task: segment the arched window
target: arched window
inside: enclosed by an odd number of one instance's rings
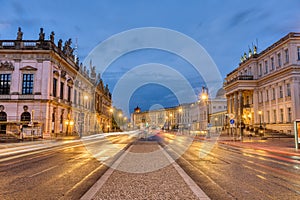
[[[21,115],[21,121],[27,121],[27,122],[31,121],[31,114],[28,112],[23,112]]]

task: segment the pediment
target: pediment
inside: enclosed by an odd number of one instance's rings
[[[69,85],[73,85],[74,83],[72,79],[68,79],[67,82]]]
[[[0,70],[6,70],[13,71],[14,69],[14,67],[12,63],[7,61],[3,62],[1,62],[0,65]]]
[[[37,69],[31,66],[26,66],[21,68],[20,69],[20,70],[27,71],[36,71]]]
[[[59,76],[59,72],[55,70],[54,72],[53,70],[53,74],[56,76]]]

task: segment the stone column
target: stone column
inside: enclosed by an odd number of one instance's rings
[[[243,104],[244,106],[243,91],[241,90],[240,89],[238,93],[239,99],[239,114],[238,112],[239,116],[239,127],[241,139],[242,139],[243,135],[243,126],[242,128],[243,122]]]
[[[300,119],[300,90],[299,92],[300,84],[300,78],[296,78],[296,77],[292,79],[291,88],[291,92],[292,108],[292,121],[297,120],[295,119]]]

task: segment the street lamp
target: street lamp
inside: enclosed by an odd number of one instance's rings
[[[84,120],[85,116],[84,115],[84,111],[85,101],[87,101],[89,97],[86,95],[84,95],[83,99],[84,99],[82,108],[81,113],[81,127],[80,136],[79,134],[80,138],[82,138],[84,127]]]
[[[173,114],[171,113],[169,114],[170,118],[169,117],[170,124],[170,128],[168,128],[172,130],[172,118]]]
[[[215,122],[215,127],[217,133],[217,124],[218,118],[216,117],[214,118]]]
[[[72,126],[74,125],[74,121],[69,119],[68,118],[65,122],[66,128],[66,135],[69,135],[69,125],[70,127],[71,132],[72,130]]]
[[[262,111],[260,111],[262,110],[258,111],[258,113],[260,117],[259,116],[260,122],[260,130],[262,127]]]
[[[169,129],[169,125],[168,116],[165,117],[165,118],[167,126],[167,129]]]
[[[122,113],[119,113],[118,116],[119,128],[121,131],[121,123]]]
[[[178,132],[182,132],[183,128],[183,124],[182,120],[183,122],[182,117],[182,108],[180,107],[178,111],[179,113],[179,120],[180,120],[178,124],[179,128],[178,126],[179,130],[180,131]],[[181,128],[181,131],[180,130]]]
[[[123,130],[125,130],[125,126],[127,123],[127,117],[124,117],[123,126]]]
[[[203,87],[202,89],[202,93],[201,98],[206,104],[207,108],[207,136],[209,139],[210,135],[210,131],[209,128],[210,124],[209,111],[209,102],[208,89]]]
[[[260,136],[263,136],[264,135],[264,131],[262,125],[262,111],[260,111],[262,110],[258,111],[258,113],[260,117],[260,125],[259,130]]]
[[[110,114],[110,119],[108,121],[109,125],[108,123],[108,133],[109,131],[110,126],[112,126],[111,130],[112,129],[113,132],[113,122],[112,124],[113,120],[113,112],[114,112],[113,108],[110,108],[109,111],[111,115]]]

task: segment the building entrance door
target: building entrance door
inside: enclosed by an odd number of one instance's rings
[[[0,114],[0,134],[6,134],[7,119],[7,114],[5,112],[1,111]]]

